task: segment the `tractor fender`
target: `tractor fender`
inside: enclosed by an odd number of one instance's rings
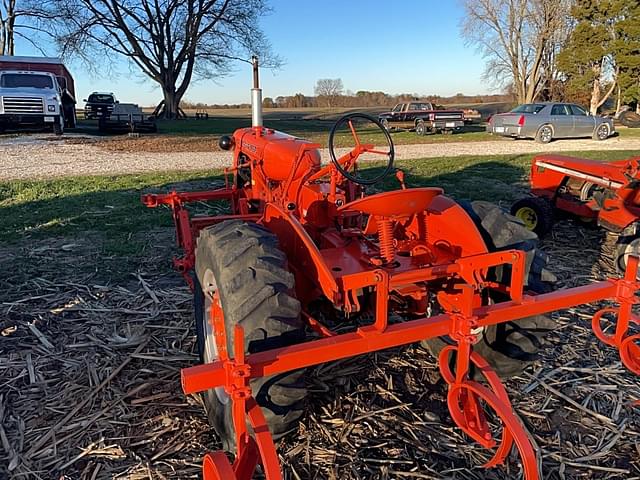
[[[457,256],[462,257],[485,253],[489,251],[480,231],[466,210],[459,204],[450,198],[443,195],[438,195],[432,201],[427,210],[427,228],[428,242],[435,245],[444,244],[456,250]]]
[[[317,247],[305,229],[295,217],[272,203],[267,203],[262,219],[258,223],[262,224],[278,237],[279,247],[287,256],[291,270],[295,273],[297,282],[306,278],[317,278],[317,283],[326,297],[335,303],[339,302],[338,295],[339,289],[335,279]]]

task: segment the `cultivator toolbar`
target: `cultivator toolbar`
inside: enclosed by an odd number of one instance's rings
[[[306,367],[422,341],[438,356],[441,375],[448,386],[447,402],[453,421],[471,438],[494,453],[485,467],[503,464],[514,447],[519,453],[525,480],[541,479],[538,455],[513,409],[499,375],[512,375],[534,356],[540,342],[528,343],[549,320],[542,314],[583,304],[608,300],[617,302],[618,308],[605,307],[592,318],[596,337],[618,350],[626,368],[640,375],[640,336],[634,332],[639,323],[631,308],[636,302],[638,259],[630,255],[625,277],[548,293],[541,256],[535,250],[536,236],[495,206],[481,202],[464,205],[447,197],[439,187],[406,188],[402,172],[395,171],[401,189],[367,196],[366,188],[393,173],[394,147],[388,131],[375,119],[356,112],[340,118],[329,134],[330,165],[322,166],[318,145],[263,127],[256,60],[254,64],[253,125],[220,140],[221,148],[235,151],[224,189],[142,196],[148,207],[170,206],[180,246],[185,254],[173,262],[193,291],[198,348],[203,364],[182,370],[182,385],[186,394],[201,392],[208,418],[229,450],[236,450],[233,464],[222,451],[206,455],[203,466],[205,479],[250,480],[259,466],[267,480],[283,478],[273,440],[295,427],[306,391],[301,376]],[[229,215],[190,217],[187,204],[220,200],[229,203]],[[386,164],[376,168],[374,177],[365,177],[356,164],[363,153],[386,157]],[[340,126],[353,138],[354,148],[338,158],[333,143]],[[387,148],[361,143],[357,122],[369,122],[366,138],[382,138]],[[528,335],[509,337],[509,323]],[[527,358],[510,356],[514,344]],[[602,326],[605,321],[616,324],[614,330]],[[316,339],[307,340],[311,330]]]
[[[385,299],[388,295],[388,286],[400,280],[381,271],[373,273],[378,301],[377,310],[381,315],[372,326],[363,327],[352,333],[337,334],[326,328],[322,328],[326,338],[245,356],[242,327],[235,327],[235,358],[221,358],[218,362],[182,369],[182,382],[184,393],[191,394],[222,386],[233,401],[233,419],[236,432],[236,460],[232,465],[223,451],[206,455],[203,467],[205,480],[250,480],[259,464],[267,480],[282,479],[274,443],[263,415],[254,398],[248,381],[253,378],[272,375],[379,350],[403,345],[438,336],[448,335],[456,343],[442,349],[439,358],[440,373],[448,386],[447,402],[452,419],[468,436],[486,448],[495,450],[494,457],[483,466],[489,468],[503,464],[515,444],[520,455],[525,480],[541,479],[538,457],[527,432],[514,412],[503,383],[485,360],[473,350],[478,328],[602,300],[614,300],[620,307],[602,309],[593,316],[593,327],[597,337],[606,344],[619,348],[621,361],[631,371],[640,375],[640,334],[629,335],[629,327],[640,322],[630,309],[638,300],[635,293],[640,287],[636,277],[639,259],[632,257],[624,279],[610,280],[536,296],[525,295],[522,291],[522,273],[514,274],[510,290],[511,300],[492,305],[473,308],[473,292],[478,286],[475,282],[461,286],[458,293],[450,297],[451,311],[432,317],[389,325],[385,311]],[[483,269],[504,262],[515,266],[514,272],[522,272],[523,256],[520,251],[507,251],[493,257],[456,262],[448,267],[471,278]],[[487,421],[486,408],[493,411],[502,422],[500,438],[495,438]],[[600,323],[606,313],[616,316],[614,333],[605,334]],[[480,372],[485,382],[470,379],[470,365]],[[426,280],[431,272],[427,270],[419,274]]]

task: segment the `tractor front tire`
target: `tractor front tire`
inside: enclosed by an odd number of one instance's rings
[[[546,269],[547,257],[537,249],[537,236],[525,228],[519,220],[503,211],[495,205],[488,202],[476,201],[462,205],[473,220],[483,237],[490,251],[497,251],[509,249],[517,249],[526,252],[526,289],[538,293],[545,293],[551,290],[556,277]],[[537,353],[544,344],[544,336],[555,324],[548,316],[538,315],[487,327],[483,331],[473,349],[487,361],[500,377],[505,378],[519,375],[538,357]],[[443,347],[453,342],[447,337],[421,342],[436,359]],[[492,271],[493,279],[501,283],[509,283],[510,271],[503,267]],[[481,373],[472,370],[471,374],[477,379],[481,379]],[[489,302],[507,300],[496,295]]]
[[[235,325],[240,325],[244,328],[245,352],[253,353],[299,343],[305,339],[304,324],[300,317],[301,305],[291,294],[294,290],[294,277],[286,268],[287,261],[284,253],[279,249],[276,236],[260,225],[231,220],[203,229],[196,242],[195,317],[199,353],[204,364],[218,359],[214,328],[209,321],[213,301],[218,301],[221,308],[226,337],[227,352],[233,358]],[[294,428],[303,412],[302,403],[307,393],[303,380],[304,369],[282,374],[254,379],[250,382],[253,395],[261,407],[274,439],[278,439]],[[234,452],[236,448],[232,411],[232,402],[222,387],[204,392],[202,398],[209,421],[216,430],[226,450]]]
[[[547,199],[539,197],[525,197],[515,202],[510,209],[510,214],[521,220],[524,225],[527,229],[532,231],[541,238],[548,234],[552,229],[554,221],[554,210],[552,205]]]

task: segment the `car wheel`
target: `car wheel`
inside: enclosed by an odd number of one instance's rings
[[[594,132],[592,138],[595,140],[601,141],[606,140],[609,136],[610,132],[609,125],[605,123],[604,123],[600,125],[599,125]]]
[[[541,126],[536,134],[535,139],[536,142],[546,144],[550,142],[553,138],[553,128],[550,124]]]
[[[426,135],[426,129],[425,124],[423,120],[418,120],[416,123],[415,131],[417,135],[423,136]]]

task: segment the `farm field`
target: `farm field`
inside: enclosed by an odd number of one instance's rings
[[[147,210],[139,202],[140,193],[205,188],[222,183],[221,170],[202,170],[0,181],[0,268],[6,272],[0,298],[0,411],[9,448],[0,464],[0,479],[10,472],[16,478],[131,479],[154,478],[199,478],[199,460],[205,452],[219,447],[197,398],[181,394],[178,369],[196,363],[191,295],[169,263],[174,246],[171,218],[165,209]],[[285,470],[294,478],[351,478],[518,479],[517,467],[485,472],[476,468],[483,453],[468,445],[447,414],[445,390],[433,358],[417,345],[317,367],[306,376],[312,394],[300,427],[281,442],[279,449]],[[507,384],[515,408],[539,445],[546,479],[639,479],[640,410],[634,404],[640,396],[637,379],[620,367],[615,351],[597,344],[588,326],[594,306],[553,313],[559,327],[551,336],[543,360]],[[505,207],[525,193],[531,153],[399,160],[409,186],[440,186],[457,199],[490,200]],[[575,286],[605,276],[597,261],[601,233],[563,220],[542,245],[562,286]],[[637,154],[637,150],[568,152],[593,159],[618,159]],[[202,205],[197,210],[221,212],[225,205]],[[397,188],[392,176],[380,189]]]

